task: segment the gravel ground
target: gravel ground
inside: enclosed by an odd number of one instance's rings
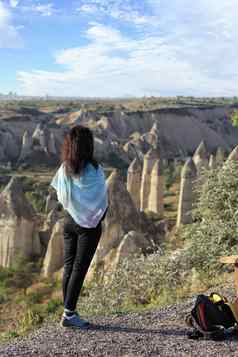
[[[6,344],[0,345],[0,357],[40,356],[44,357],[63,356],[67,357],[76,356],[128,357],[143,356],[184,357],[192,356],[201,357],[214,356],[218,357],[231,356],[238,356],[238,337],[233,337],[221,342],[215,342],[208,340],[197,341],[188,339],[186,334],[189,330],[183,322],[185,314],[190,310],[193,305],[195,297],[181,304],[168,307],[163,309],[141,313],[135,313],[92,319],[93,326],[87,330],[76,330],[61,328],[59,324],[51,323],[45,323],[42,327],[23,338],[18,337],[11,342]],[[225,295],[230,297],[230,293]]]

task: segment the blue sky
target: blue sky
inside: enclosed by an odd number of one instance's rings
[[[93,96],[139,96],[148,95],[163,96],[184,95],[207,96],[238,96],[238,68],[238,24],[237,20],[238,6],[237,0],[168,0],[51,0],[0,0],[0,94],[16,90],[18,94],[33,95]]]

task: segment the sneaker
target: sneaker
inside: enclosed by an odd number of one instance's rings
[[[77,311],[76,313],[75,311],[74,315],[69,318],[62,316],[60,323],[61,327],[65,327],[78,328],[85,328],[89,326],[90,325],[89,322],[81,318],[80,317]]]

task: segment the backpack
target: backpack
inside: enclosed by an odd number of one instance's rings
[[[202,294],[198,295],[196,300],[195,305],[190,314],[186,317],[185,321],[188,326],[193,328],[193,331],[188,333],[188,337],[193,339],[206,338],[206,339],[221,340],[225,338],[229,335],[234,334],[238,331],[237,327],[238,317],[238,302],[232,303],[234,304],[228,302],[227,298],[223,297],[223,296],[213,292],[208,296]]]

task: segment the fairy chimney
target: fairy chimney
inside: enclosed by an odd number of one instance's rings
[[[238,146],[236,146],[233,150],[228,157],[227,161],[238,161]]]
[[[139,211],[140,208],[140,189],[141,185],[142,169],[142,165],[138,158],[135,158],[129,167],[127,175],[127,189],[130,194],[135,206]]]
[[[209,160],[209,165],[208,165],[210,169],[215,169],[217,167],[216,158],[213,154],[211,154]]]
[[[44,277],[48,277],[50,276],[61,268],[63,264],[63,256],[64,252],[63,237],[64,221],[64,217],[56,222],[53,228],[50,239],[48,245],[45,257],[44,256],[43,266],[41,272]]]
[[[222,147],[218,147],[216,154],[216,161],[217,165],[222,165],[224,163],[226,156],[226,152],[224,148]]]
[[[10,181],[0,195],[0,266],[7,267],[11,267],[18,255],[28,258],[41,255],[42,250],[36,225],[36,214],[32,206],[26,198],[23,191],[22,182],[20,178],[16,176],[17,177],[12,177]]]
[[[31,152],[32,148],[32,137],[27,129],[24,133],[22,141],[22,146],[21,153],[19,159],[20,161],[25,159]]]
[[[181,175],[180,193],[178,209],[177,220],[177,227],[179,227],[183,224],[188,224],[192,223],[192,215],[191,213],[192,207],[194,200],[194,182],[196,178],[197,174],[196,166],[191,158],[189,158],[186,162],[182,170]]]
[[[47,144],[46,131],[42,126],[42,124],[38,124],[32,136],[33,142],[33,146],[35,146],[42,150],[47,151]]]
[[[148,209],[149,197],[151,185],[151,178],[152,170],[156,161],[159,157],[158,152],[156,149],[151,149],[144,157],[143,169],[142,174],[141,186],[140,197],[140,211],[144,211]]]
[[[52,133],[51,131],[50,136],[48,144],[48,150],[50,154],[56,155],[57,153],[55,138],[55,136],[53,132]]]
[[[193,160],[195,164],[197,169],[197,173],[199,174],[200,173],[202,168],[207,168],[208,166],[208,154],[206,146],[204,142],[205,141],[202,141],[195,152],[193,158]]]
[[[125,234],[132,230],[138,229],[138,222],[140,222],[140,215],[138,211],[135,207],[134,203],[129,193],[126,188],[123,177],[120,171],[115,169],[112,173],[107,180],[108,192],[108,198],[110,203],[109,207],[104,223],[104,231],[101,238],[99,246],[98,255],[102,258],[109,253],[111,249],[116,249],[121,242]]]
[[[148,210],[158,214],[163,217],[164,207],[164,182],[163,169],[162,160],[160,159],[155,161],[155,163],[152,170],[151,177],[151,181],[149,197],[148,206]]]

